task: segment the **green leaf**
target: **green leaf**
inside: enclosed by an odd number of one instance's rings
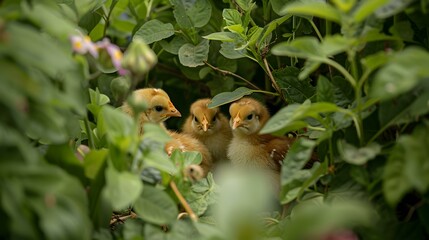
[[[303,103],[305,100],[313,98],[316,92],[314,87],[310,84],[310,79],[308,78],[303,80],[299,80],[298,77],[299,73],[299,69],[294,67],[287,67],[280,70],[276,70],[272,73],[278,85],[282,91],[283,96],[284,96],[288,103]]]
[[[304,58],[313,59],[311,60],[319,61],[327,57],[317,38],[313,37],[300,37],[290,42],[286,42],[280,43],[276,45],[272,48],[272,53],[276,55],[285,56]]]
[[[142,142],[140,143],[139,147],[141,150],[143,155],[142,158],[146,167],[154,167],[169,174],[174,175],[177,173],[177,169],[173,162],[169,158],[164,149],[164,144],[156,140],[149,138],[144,138]]]
[[[324,38],[321,44],[322,52],[323,52],[325,56],[332,56],[346,51],[351,48],[353,44],[353,40],[351,40],[342,35],[337,34],[335,35],[329,35]]]
[[[88,178],[93,179],[96,177],[103,165],[110,150],[106,149],[94,150],[96,149],[90,151],[86,156],[85,154],[84,162],[84,166],[85,174]]]
[[[258,45],[262,45],[261,43],[267,39],[267,37],[271,35],[271,34],[274,30],[278,29],[279,25],[280,25],[291,17],[291,16],[292,15],[288,14],[284,16],[271,21],[271,22],[264,26],[261,37],[260,37],[258,41]]]
[[[334,87],[334,86],[327,78],[322,75],[320,75],[317,81],[317,102],[328,102],[335,103],[334,92],[335,92]]]
[[[366,146],[359,148],[347,143],[345,140],[339,140],[338,143],[338,149],[341,157],[345,162],[356,165],[364,165],[370,160],[374,158],[379,154],[381,150],[381,146],[380,145],[376,143],[372,143]]]
[[[392,16],[396,14],[405,10],[410,4],[414,2],[414,0],[390,0],[384,5],[380,7],[375,11],[375,15],[379,18],[387,18]]]
[[[356,0],[335,0],[331,1],[336,5],[337,8],[346,13],[350,11],[352,9],[356,2]]]
[[[364,0],[366,1],[362,1],[361,4],[358,5],[357,9],[355,9],[353,13],[353,17],[354,21],[359,22],[363,21],[369,16],[374,13],[377,9],[389,2],[389,0]]]
[[[234,42],[224,42],[221,44],[221,48],[220,52],[225,58],[232,59],[238,59],[240,58],[247,57],[247,51],[245,48],[241,48],[243,43],[244,44],[246,43],[241,41],[243,40],[239,40],[237,45],[237,40],[236,38]]]
[[[317,1],[300,1],[298,2],[294,2],[288,5],[280,11],[281,15],[289,14],[296,15],[305,15],[314,16],[336,22],[337,23],[341,23],[341,12],[335,8],[331,5],[325,2]]]
[[[226,26],[237,25],[242,25],[242,22],[240,13],[235,9],[224,9],[222,13],[222,16],[225,21],[226,25]]]
[[[396,144],[390,153],[388,161],[385,167],[383,179],[383,191],[387,201],[390,205],[395,206],[402,198],[405,194],[413,189],[415,189],[421,193],[425,193],[429,186],[429,164],[427,160],[427,157],[429,153],[429,141],[427,137],[429,133],[429,126],[428,122],[425,122],[414,129],[412,135],[404,135],[399,138]]]
[[[108,199],[112,206],[114,210],[123,210],[135,202],[139,197],[143,189],[143,184],[138,175],[130,173],[125,171],[121,172],[117,171],[112,165],[109,165],[106,170],[106,186],[103,190],[103,195]]]
[[[84,173],[83,162],[78,159],[72,149],[68,144],[63,144],[61,145],[50,145],[46,154],[46,159],[50,164],[56,165],[60,167],[70,174],[76,177],[84,183],[85,181],[85,177]]]
[[[236,34],[235,33],[227,32],[216,32],[202,37],[209,40],[216,40],[224,42],[234,42],[236,38]]]
[[[167,232],[162,230],[159,226],[154,226],[150,224],[145,224],[144,235],[145,239],[158,240],[195,240],[202,239],[199,233],[196,229],[193,222],[187,221],[176,221]]]
[[[272,9],[276,14],[280,16],[283,15],[281,11],[288,2],[292,2],[294,0],[272,0],[270,1],[272,8]]]
[[[99,10],[92,12],[91,11],[86,13],[85,15],[80,18],[79,23],[78,25],[87,31],[88,33],[92,31],[99,23],[102,17],[102,9],[100,8]]]
[[[134,204],[134,208],[139,218],[141,218],[146,221],[152,223],[160,225],[172,223],[176,219],[178,214],[178,210],[176,204],[170,197],[167,193],[161,190],[151,186],[146,186],[140,196]]]
[[[146,138],[151,139],[158,142],[163,143],[165,143],[171,140],[171,138],[168,134],[166,130],[158,124],[150,123],[144,123],[143,126],[143,130],[144,134],[143,137]]]
[[[421,48],[413,47],[408,47],[403,51],[399,52],[392,56],[390,61],[381,69],[377,73],[375,76],[370,93],[371,97],[376,97],[382,100],[387,100],[393,98],[410,90],[416,86],[422,80],[426,81],[429,77],[429,69],[424,63],[429,61],[429,53]]]
[[[210,172],[207,177],[201,180],[194,184],[191,188],[192,192],[188,197],[187,195],[187,200],[190,206],[198,216],[203,215],[207,210],[210,205],[215,203],[217,199],[217,185],[214,183],[213,174]]]
[[[115,109],[107,105],[104,105],[101,110],[101,114],[103,118],[106,131],[108,135],[112,140],[117,137],[128,136],[138,133],[132,131],[135,129],[133,127],[133,121],[130,116],[124,113],[119,109]]]
[[[144,23],[137,31],[134,35],[133,38],[138,38],[136,37],[143,39],[146,44],[150,44],[154,42],[156,42],[174,35],[175,31],[173,25],[170,23],[164,23],[156,19],[154,19]]]
[[[317,119],[321,118],[321,113],[336,112],[342,112],[343,110],[335,105],[336,104],[322,102],[318,103],[310,103],[310,101],[306,101],[302,104],[291,104],[283,108],[270,118],[260,132],[261,134],[270,133],[274,133],[283,134],[290,131],[297,130],[308,125],[303,121],[309,117]]]
[[[164,50],[172,54],[177,55],[179,51],[180,47],[187,43],[187,42],[183,37],[179,36],[174,36],[172,40],[169,43],[164,40],[160,41],[160,43]]]
[[[240,8],[247,12],[251,10],[252,10],[253,6],[254,6],[254,2],[251,0],[236,0],[236,2]]]
[[[361,59],[361,62],[364,67],[366,72],[370,73],[379,68],[388,62],[391,56],[388,52],[384,51],[382,51],[375,54],[367,56],[366,57]]]
[[[317,142],[303,138],[299,138],[299,139],[295,141],[289,150],[283,162],[281,173],[281,183],[283,189],[288,188],[288,185],[292,183],[297,177],[297,175],[301,175],[300,171],[305,165],[311,157],[313,150]]]
[[[189,67],[195,67],[200,66],[205,64],[204,61],[207,61],[208,57],[209,49],[209,41],[204,39],[197,45],[196,46],[189,43],[185,44],[180,48],[178,53],[180,62],[183,65]]]
[[[255,92],[257,92],[256,90],[252,90],[244,87],[240,87],[231,92],[224,92],[217,95],[213,97],[211,101],[208,105],[209,108],[213,108],[229,103],[233,102],[243,97],[244,96],[249,95]]]
[[[173,13],[176,20],[178,24],[181,28],[188,29],[195,27],[200,28],[206,25],[210,19],[211,13],[212,8],[210,2],[207,0],[201,0],[197,1],[191,0],[170,0],[170,2],[174,7]]]

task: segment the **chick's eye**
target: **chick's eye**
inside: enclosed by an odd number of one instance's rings
[[[247,120],[252,120],[254,116],[254,114],[251,114],[247,116]]]
[[[194,116],[194,120],[197,124],[199,122],[196,116]]]
[[[215,122],[216,121],[216,117],[215,115],[212,119],[212,122]]]
[[[161,112],[163,109],[163,107],[161,106],[155,106],[154,108],[157,112]]]

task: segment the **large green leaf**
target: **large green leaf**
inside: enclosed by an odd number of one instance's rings
[[[138,37],[142,39],[143,39],[146,44],[150,44],[161,40],[167,38],[171,36],[175,33],[173,25],[170,23],[164,23],[156,19],[153,19],[143,24],[137,31],[134,35],[134,38]]]
[[[359,148],[358,148],[348,143],[344,140],[339,140],[338,143],[338,149],[341,157],[345,162],[356,165],[364,165],[370,160],[374,158],[379,154],[381,150],[381,146],[379,144],[375,143],[367,144],[369,145]]]
[[[115,109],[111,107],[106,105],[107,106],[103,106],[100,114],[102,115],[105,128],[108,135],[112,140],[117,137],[133,135],[138,133],[132,131],[135,129],[133,127],[133,122],[130,116],[124,113],[118,109]]]
[[[341,23],[341,12],[337,9],[331,5],[323,1],[306,0],[308,1],[297,1],[287,5],[280,12],[281,15],[289,14],[298,15],[305,15],[314,16],[326,19],[337,23]]]
[[[179,50],[178,52],[180,63],[185,66],[190,67],[195,67],[200,66],[206,64],[203,62],[207,61],[208,57],[209,49],[209,41],[204,39],[197,45],[193,45],[189,43],[184,44]]]
[[[310,84],[310,79],[308,78],[303,80],[299,80],[298,76],[300,72],[298,68],[292,67],[286,67],[286,68],[274,71],[272,73],[278,85],[282,91],[283,96],[284,96],[288,103],[303,103],[306,99],[311,99],[316,95],[315,87]]]
[[[80,182],[70,176],[60,168],[47,164],[34,164],[24,166],[16,162],[9,164],[2,162],[0,169],[0,188],[2,215],[8,222],[8,227],[4,228],[2,234],[6,234],[12,238],[53,239],[90,239],[91,235],[91,223],[88,216],[88,210],[86,193]]]
[[[115,169],[112,165],[109,165],[106,170],[106,186],[103,191],[103,195],[108,199],[114,210],[123,210],[133,204],[139,197],[143,189],[143,184],[138,175],[128,172],[124,171],[120,172]]]
[[[375,76],[370,93],[371,97],[376,97],[382,100],[387,100],[393,98],[410,90],[416,86],[421,81],[428,81],[429,77],[429,69],[425,63],[429,61],[429,54],[426,50],[416,47],[409,47],[402,51],[397,53],[392,56],[390,61],[382,68],[377,73]]]
[[[322,75],[320,75],[317,81],[317,102],[328,102],[335,103],[334,92],[334,86],[327,78]]]
[[[88,178],[93,179],[98,175],[100,170],[105,162],[107,158],[108,153],[108,149],[104,149],[96,150],[95,149],[90,151],[86,156],[85,154],[84,162],[84,166],[85,174]]]
[[[224,9],[222,13],[223,19],[224,19],[227,26],[236,25],[242,25],[241,14],[237,11],[239,10],[233,9]]]
[[[307,126],[307,124],[304,120],[309,117],[317,119],[321,118],[321,113],[338,112],[342,112],[343,110],[335,105],[335,104],[323,102],[317,103],[311,103],[310,101],[306,101],[302,104],[291,104],[283,108],[279,111],[272,117],[268,121],[265,126],[261,130],[261,134],[270,133],[274,133],[283,134],[290,131],[297,130],[303,128]]]
[[[192,185],[191,190],[191,194],[187,195],[187,200],[190,206],[198,216],[203,215],[211,204],[215,204],[217,199],[217,185],[214,183],[213,174],[209,173],[207,177],[203,179]]]
[[[318,38],[306,36],[308,37],[301,37],[294,40],[290,42],[285,42],[275,45],[272,49],[272,53],[276,55],[296,57],[305,58],[316,60],[320,60],[326,58],[326,54],[324,53],[319,41]]]
[[[146,186],[140,196],[134,204],[134,208],[139,217],[148,222],[160,225],[172,223],[177,217],[178,211],[176,203],[173,200],[167,193],[161,190],[151,186]]]
[[[170,2],[174,7],[173,13],[177,22],[181,28],[188,29],[195,27],[199,28],[205,26],[208,22],[210,20],[212,8],[210,2],[207,0],[201,0],[197,1],[191,0],[170,0]]]
[[[390,1],[388,0],[364,0],[366,1],[361,1],[361,3],[357,5],[359,6],[353,11],[353,17],[356,22],[359,22],[364,20],[369,16],[375,12],[378,8],[384,5]]]
[[[398,139],[397,143],[391,151],[384,171],[383,192],[389,204],[394,206],[401,200],[404,195],[413,189],[415,189],[421,193],[425,193],[429,186],[429,162],[426,160],[429,153],[429,141],[428,137],[429,131],[429,126],[428,122],[424,122],[413,131],[412,135],[403,135]]]

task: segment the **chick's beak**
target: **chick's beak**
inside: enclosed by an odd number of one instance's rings
[[[181,114],[170,101],[169,103],[169,107],[168,111],[165,115],[169,117],[181,117]]]
[[[237,116],[233,119],[233,123],[232,128],[233,130],[240,126],[241,124],[241,119],[237,113]]]
[[[203,118],[201,122],[203,129],[204,133],[205,132],[209,129],[208,128],[209,123],[205,115],[203,115]]]

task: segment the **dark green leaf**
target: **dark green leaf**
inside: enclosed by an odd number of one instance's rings
[[[282,91],[282,93],[286,100],[290,103],[302,103],[308,99],[312,99],[316,93],[315,88],[310,83],[310,79],[308,78],[303,80],[299,80],[298,77],[299,73],[299,69],[292,67],[287,67],[280,70],[273,71],[273,75],[278,85]]]
[[[241,16],[237,9],[224,9],[222,13],[223,19],[224,19],[227,26],[236,25],[242,25]]]
[[[134,38],[139,38],[143,39],[146,44],[150,44],[154,42],[156,42],[174,35],[174,29],[172,24],[170,23],[164,23],[156,19],[154,19],[144,23],[137,31],[134,35]]]
[[[160,43],[164,50],[172,54],[177,55],[179,51],[180,47],[187,43],[187,41],[183,38],[180,36],[176,36],[168,43],[164,40],[160,41]]]
[[[209,108],[213,108],[229,103],[233,102],[237,100],[238,100],[244,96],[249,95],[255,92],[257,92],[256,90],[252,90],[244,87],[241,87],[236,89],[232,92],[224,92],[217,95],[213,97],[211,101],[208,105]]]
[[[112,108],[112,107],[105,105],[107,106],[103,106],[101,110],[101,114],[103,118],[106,131],[109,137],[113,139],[114,138],[120,136],[127,136],[138,133],[132,131],[135,129],[133,127],[133,122],[130,116],[122,112],[121,110]]]
[[[84,162],[84,166],[85,174],[88,178],[93,179],[99,174],[99,171],[103,165],[106,160],[107,155],[109,151],[106,149],[94,150],[96,149],[90,151],[86,156],[85,154]]]
[[[334,92],[334,86],[327,78],[322,75],[320,75],[317,81],[317,102],[328,102],[335,103]]]
[[[409,5],[415,1],[413,0],[390,0],[384,5],[379,8],[375,11],[375,15],[379,18],[387,18],[392,16],[400,12],[405,10],[408,6]]]
[[[146,221],[159,225],[172,223],[177,217],[178,211],[177,207],[175,203],[166,192],[151,186],[145,186],[145,187],[142,193],[135,203],[134,208],[139,218],[141,218]]]

